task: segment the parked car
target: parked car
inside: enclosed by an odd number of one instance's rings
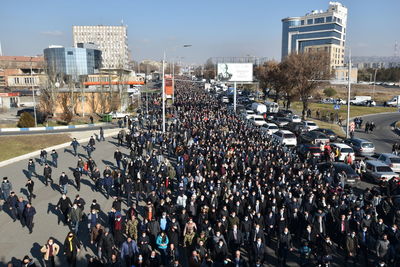
[[[256,115],[254,111],[250,109],[246,109],[242,114],[242,117],[245,119],[249,119],[253,117],[255,115]]]
[[[358,104],[358,105],[363,106],[376,106],[376,102],[373,100],[365,100],[359,103]]]
[[[276,124],[279,128],[281,128],[288,124],[289,122],[289,120],[285,117],[277,117],[273,120],[271,121]]]
[[[320,147],[314,144],[302,144],[297,147],[297,151],[300,157],[303,159],[307,158],[308,155],[311,154],[315,157],[321,157],[322,153]]]
[[[339,150],[339,154],[338,158],[335,159],[338,161],[344,161],[347,155],[348,156],[349,156],[353,159],[351,160],[355,160],[355,154],[353,149],[349,146],[345,144],[341,143],[331,143],[330,145],[332,150],[335,151],[336,151],[337,148]]]
[[[279,110],[281,111],[277,112],[276,116],[279,117],[288,117],[288,116],[293,114],[294,113],[290,110]]]
[[[321,143],[324,144],[329,143],[329,138],[324,134],[319,132],[315,132],[311,131],[312,132],[306,132],[299,135],[299,142],[302,143],[317,144]]]
[[[271,135],[276,132],[280,130],[279,129],[277,125],[273,123],[265,123],[267,124],[263,125],[260,129],[265,132],[269,135]]]
[[[338,175],[344,171],[346,175],[347,178],[345,182],[347,184],[353,184],[359,181],[360,181],[360,177],[355,171],[352,167],[347,164],[340,162],[335,162],[331,163],[329,162],[325,162],[327,163],[322,163],[318,164],[317,168],[322,172],[329,172],[332,170],[334,178],[334,179],[338,180],[339,179]]]
[[[291,146],[296,146],[297,144],[297,140],[295,134],[287,130],[281,130],[272,134],[272,138],[277,142],[282,145]]]
[[[373,160],[369,160],[365,161],[365,167],[364,178],[365,178],[373,182],[379,183],[381,182],[390,180],[394,178],[398,178],[399,176],[397,173],[393,172],[393,171],[388,165],[381,161]]]
[[[291,122],[301,122],[301,117],[297,115],[293,114],[291,115],[289,115],[288,118]]]
[[[250,119],[250,121],[254,124],[252,125],[258,126],[262,126],[268,123],[264,120],[264,119],[262,115],[253,115]]]
[[[346,139],[344,142],[350,146],[351,147],[352,147],[355,152],[356,156],[364,156],[364,157],[373,155],[375,151],[375,147],[373,143],[367,140],[358,138],[354,138],[350,139]]]
[[[303,133],[306,132],[307,132],[307,130],[304,126],[303,123],[299,122],[291,122],[289,123],[282,128],[290,131],[294,133],[298,136]]]
[[[312,131],[316,131],[321,132],[328,136],[331,142],[333,142],[337,140],[337,135],[333,130],[325,128],[319,128]]]
[[[382,162],[386,164],[395,172],[400,172],[400,157],[396,155],[389,153],[381,153],[377,159],[377,160]]]
[[[273,121],[275,117],[276,113],[266,112],[268,113],[261,114],[263,115],[265,120],[268,121]]]
[[[226,103],[226,104],[230,103],[230,101],[228,97],[226,96],[224,96],[221,98],[222,102],[222,103]]]
[[[129,117],[130,115],[129,113],[121,112],[114,111],[107,114],[112,115],[113,120],[114,119],[118,119],[123,118],[127,116]]]
[[[311,121],[303,121],[303,125],[305,126],[308,131],[310,131],[315,130],[319,128],[315,122]]]

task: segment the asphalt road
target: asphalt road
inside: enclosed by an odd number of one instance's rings
[[[400,113],[388,113],[386,114],[379,114],[364,116],[363,119],[363,129],[356,129],[355,133],[355,137],[362,138],[373,142],[376,148],[376,153],[391,153],[392,146],[395,141],[400,142],[400,137],[394,130],[393,123],[400,120]],[[364,132],[365,128],[365,125],[367,121],[371,122],[372,120],[376,126],[375,130],[371,133],[367,134]]]
[[[36,169],[40,178],[33,178],[35,185],[34,193],[38,196],[33,201],[33,205],[36,209],[37,213],[34,219],[34,226],[33,233],[29,235],[27,227],[23,228],[19,222],[13,222],[11,218],[4,210],[0,212],[0,266],[3,266],[14,257],[21,259],[26,255],[32,255],[38,263],[43,263],[40,251],[41,246],[46,242],[49,237],[53,237],[58,244],[62,245],[69,230],[68,226],[64,226],[58,220],[59,213],[54,207],[61,196],[57,185],[46,187],[41,176],[43,173],[43,168],[36,162]],[[77,159],[70,152],[70,148],[58,150],[59,156],[59,164],[58,168],[53,168],[53,173],[52,177],[57,184],[62,170],[69,176],[71,183],[68,188],[68,195],[73,201],[77,192],[71,169],[76,167]],[[18,196],[23,196],[26,200],[26,194],[25,183],[27,179],[24,171],[25,171],[28,162],[23,160],[1,168],[1,177],[7,176],[13,185],[13,189]],[[82,180],[80,194],[86,202],[85,213],[89,212],[88,207],[93,199],[97,199],[103,212],[102,216],[103,222],[106,222],[106,213],[111,209],[112,199],[107,199],[100,193],[92,190],[93,182],[85,176]],[[92,155],[102,173],[106,165],[114,166],[113,153],[116,148],[117,141],[112,138],[108,138],[105,142],[97,143],[96,148]],[[88,234],[87,225],[81,224],[79,237],[84,243],[88,244]],[[92,247],[84,247],[79,256],[80,262],[79,266],[85,266],[83,263],[87,254],[93,254]],[[67,266],[64,257],[57,257],[56,261],[61,264],[60,266]],[[79,147],[78,152],[85,156],[83,149]],[[127,149],[121,148],[122,153],[127,153]]]

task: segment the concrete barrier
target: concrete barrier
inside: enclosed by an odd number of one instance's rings
[[[111,124],[109,123],[99,123],[95,124],[88,124],[76,125],[58,126],[42,127],[22,128],[0,128],[0,133],[3,132],[8,132],[35,131],[47,131],[58,130],[69,129],[88,128],[104,126],[107,126]]]

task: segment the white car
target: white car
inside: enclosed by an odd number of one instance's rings
[[[131,115],[128,113],[114,111],[107,114],[112,115],[113,120],[114,119],[118,119],[123,118],[127,116],[129,117]]]
[[[271,135],[276,132],[279,131],[279,127],[276,124],[272,123],[267,123],[260,128],[260,130],[265,132],[269,135]]]
[[[291,122],[296,122],[294,123],[301,122],[301,117],[297,115],[293,114],[291,115],[289,115],[288,118]]]
[[[305,128],[309,131],[315,130],[319,128],[315,122],[311,121],[304,121],[303,124]]]
[[[228,97],[227,96],[223,96],[222,98],[222,102],[225,103],[229,103],[230,102]]]
[[[244,118],[248,120],[252,118],[252,117],[256,115],[254,111],[253,110],[249,110],[247,109],[243,114]]]
[[[400,172],[400,157],[396,155],[389,153],[383,153],[382,155],[381,153],[377,160],[380,161],[381,161],[386,164],[395,172]]]
[[[250,119],[251,122],[256,126],[262,126],[264,125],[268,123],[264,120],[264,119],[262,115],[253,115]]]
[[[291,146],[296,146],[297,144],[297,139],[295,134],[287,130],[281,130],[272,134],[272,138],[280,144],[282,145]]]
[[[354,162],[355,158],[355,154],[353,149],[349,146],[345,144],[341,143],[331,143],[330,145],[333,151],[334,151],[337,149],[339,149],[339,156],[337,159],[337,161],[344,161],[346,157],[346,156],[350,156]]]

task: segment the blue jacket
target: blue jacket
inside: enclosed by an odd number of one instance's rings
[[[124,258],[125,256],[129,256],[129,247],[131,247],[132,253],[132,255],[139,253],[139,249],[136,242],[133,239],[130,243],[126,241],[122,244],[121,251],[121,258]]]
[[[169,241],[168,237],[165,234],[165,240],[164,244],[166,245],[162,245],[163,241],[162,243],[162,236],[160,235],[159,234],[156,240],[156,243],[159,249],[165,249],[163,250],[167,249]]]

